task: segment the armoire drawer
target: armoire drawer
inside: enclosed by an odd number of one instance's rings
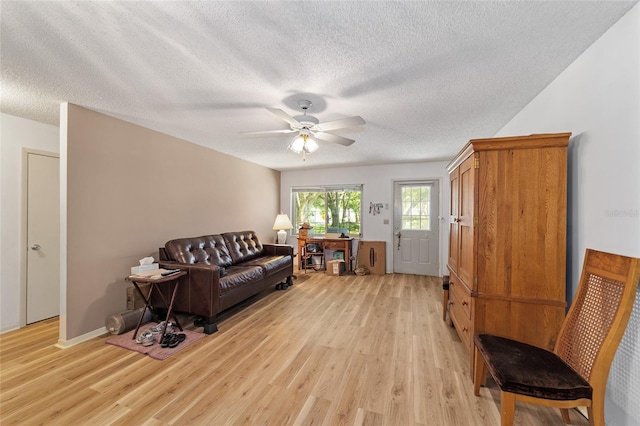
[[[471,339],[470,320],[465,312],[460,303],[458,303],[454,296],[450,302],[450,316],[453,322],[457,332],[464,345],[469,349],[471,348]]]
[[[460,310],[465,314],[467,319],[470,320],[471,318],[471,295],[467,290],[457,279],[452,277],[450,283],[451,304],[455,306],[457,305]]]

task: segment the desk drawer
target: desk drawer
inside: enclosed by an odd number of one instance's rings
[[[347,244],[342,242],[327,241],[324,245],[326,250],[345,250],[346,245]]]

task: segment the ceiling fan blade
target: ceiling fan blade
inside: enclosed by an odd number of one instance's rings
[[[318,132],[313,135],[318,139],[338,144],[345,146],[349,146],[355,142],[355,140],[336,135],[330,133]]]
[[[241,134],[252,135],[273,134],[281,134],[292,133],[297,132],[297,130],[291,129],[284,129],[282,130],[259,131],[241,132],[239,133]]]
[[[277,116],[281,119],[285,121],[294,127],[299,128],[301,127],[301,123],[299,122],[294,118],[282,110],[277,108],[273,108],[267,107],[266,109],[270,112]]]
[[[312,127],[314,128],[312,129],[324,132],[348,127],[353,127],[363,125],[366,123],[362,117],[358,116],[354,116],[350,117],[327,122],[320,123]]]

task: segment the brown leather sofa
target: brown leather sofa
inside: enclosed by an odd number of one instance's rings
[[[277,289],[285,289],[293,283],[293,247],[288,245],[262,244],[254,231],[243,231],[172,240],[167,242],[164,248],[160,248],[160,267],[165,268],[186,270],[188,274],[180,278],[178,290],[175,297],[174,310],[203,317],[204,332],[208,335],[217,331],[216,318],[220,312],[258,293],[275,284]],[[157,295],[152,295],[152,305],[157,308],[166,307],[162,298]],[[165,298],[168,302],[174,283],[170,286],[162,286]]]

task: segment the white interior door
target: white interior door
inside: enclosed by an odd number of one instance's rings
[[[29,324],[59,315],[60,285],[59,278],[60,272],[59,201],[59,158],[35,153],[27,153],[27,245],[26,310],[27,325]]]
[[[392,247],[394,272],[421,275],[439,276],[439,231],[438,210],[438,181],[421,181],[419,182],[395,182],[394,187],[394,238]]]

